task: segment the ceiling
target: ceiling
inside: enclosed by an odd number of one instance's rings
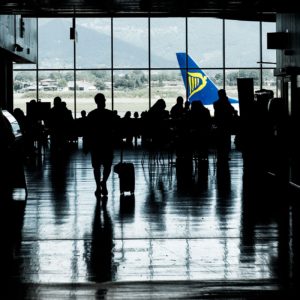
[[[6,1],[0,0],[0,14],[21,14],[25,16],[55,17],[60,16],[91,16],[123,16],[137,17],[144,16],[195,16],[224,18],[242,20],[254,20],[275,21],[275,16],[277,12],[291,12],[295,13],[295,0],[275,0],[271,1],[267,0],[28,0]]]

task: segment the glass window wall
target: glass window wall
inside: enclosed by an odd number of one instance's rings
[[[223,25],[223,21],[218,19],[204,18],[189,18],[188,21],[188,52],[191,57],[197,62],[199,67],[204,68],[223,68],[223,42],[222,37]]]
[[[76,66],[78,69],[101,68],[111,68],[111,19],[107,19],[105,18],[101,19],[89,18],[77,18],[76,21],[76,30],[77,34],[76,45]]]
[[[260,55],[260,47],[259,22],[245,21],[225,20],[225,68],[240,68],[244,67],[249,68],[255,68],[259,67]]]
[[[149,39],[148,38],[148,18],[120,18],[118,19],[114,19],[113,24],[113,47],[114,53],[113,58],[114,68],[148,68],[149,55],[148,46]]]
[[[23,108],[26,112],[26,102],[38,98],[42,101],[53,102],[54,96],[61,96],[75,117],[79,117],[81,110],[89,111],[95,108],[94,97],[97,92],[103,92],[107,99],[107,108],[117,110],[122,117],[128,109],[133,113],[148,110],[160,97],[166,101],[168,111],[174,105],[178,96],[187,97],[186,78],[182,76],[186,69],[196,71],[203,70],[208,78],[219,88],[226,88],[228,95],[237,99],[236,78],[251,76],[255,83],[255,89],[276,87],[272,64],[257,63],[261,61],[275,62],[275,51],[266,49],[266,33],[275,31],[275,23],[264,23],[243,21],[223,20],[210,18],[79,18],[75,20],[77,35],[76,40],[70,39],[70,29],[73,25],[73,18],[39,18],[38,23],[38,64],[14,64],[14,106]],[[195,63],[192,67],[179,65],[176,53],[188,53]],[[260,38],[260,27],[263,31]]]

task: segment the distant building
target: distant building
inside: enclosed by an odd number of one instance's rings
[[[57,91],[58,89],[58,84],[57,80],[49,79],[44,79],[39,81],[39,90],[46,91]]]
[[[95,86],[90,83],[86,81],[76,81],[76,90],[81,91],[95,91],[98,89]],[[68,81],[67,84],[68,90],[70,91],[74,91],[74,81]]]

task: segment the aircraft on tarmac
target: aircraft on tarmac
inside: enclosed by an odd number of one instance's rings
[[[218,98],[218,88],[209,78],[204,72],[193,60],[190,56],[185,53],[176,53],[178,62],[181,69],[182,78],[184,83],[187,90],[187,94],[189,102],[197,100],[201,100],[204,105],[212,105]],[[235,104],[239,103],[238,99],[228,97],[230,103]]]

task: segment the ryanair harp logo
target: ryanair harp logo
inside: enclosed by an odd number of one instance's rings
[[[188,82],[190,94],[189,97],[202,90],[207,84],[207,76],[202,75],[201,73],[191,72],[187,72],[188,76]]]

